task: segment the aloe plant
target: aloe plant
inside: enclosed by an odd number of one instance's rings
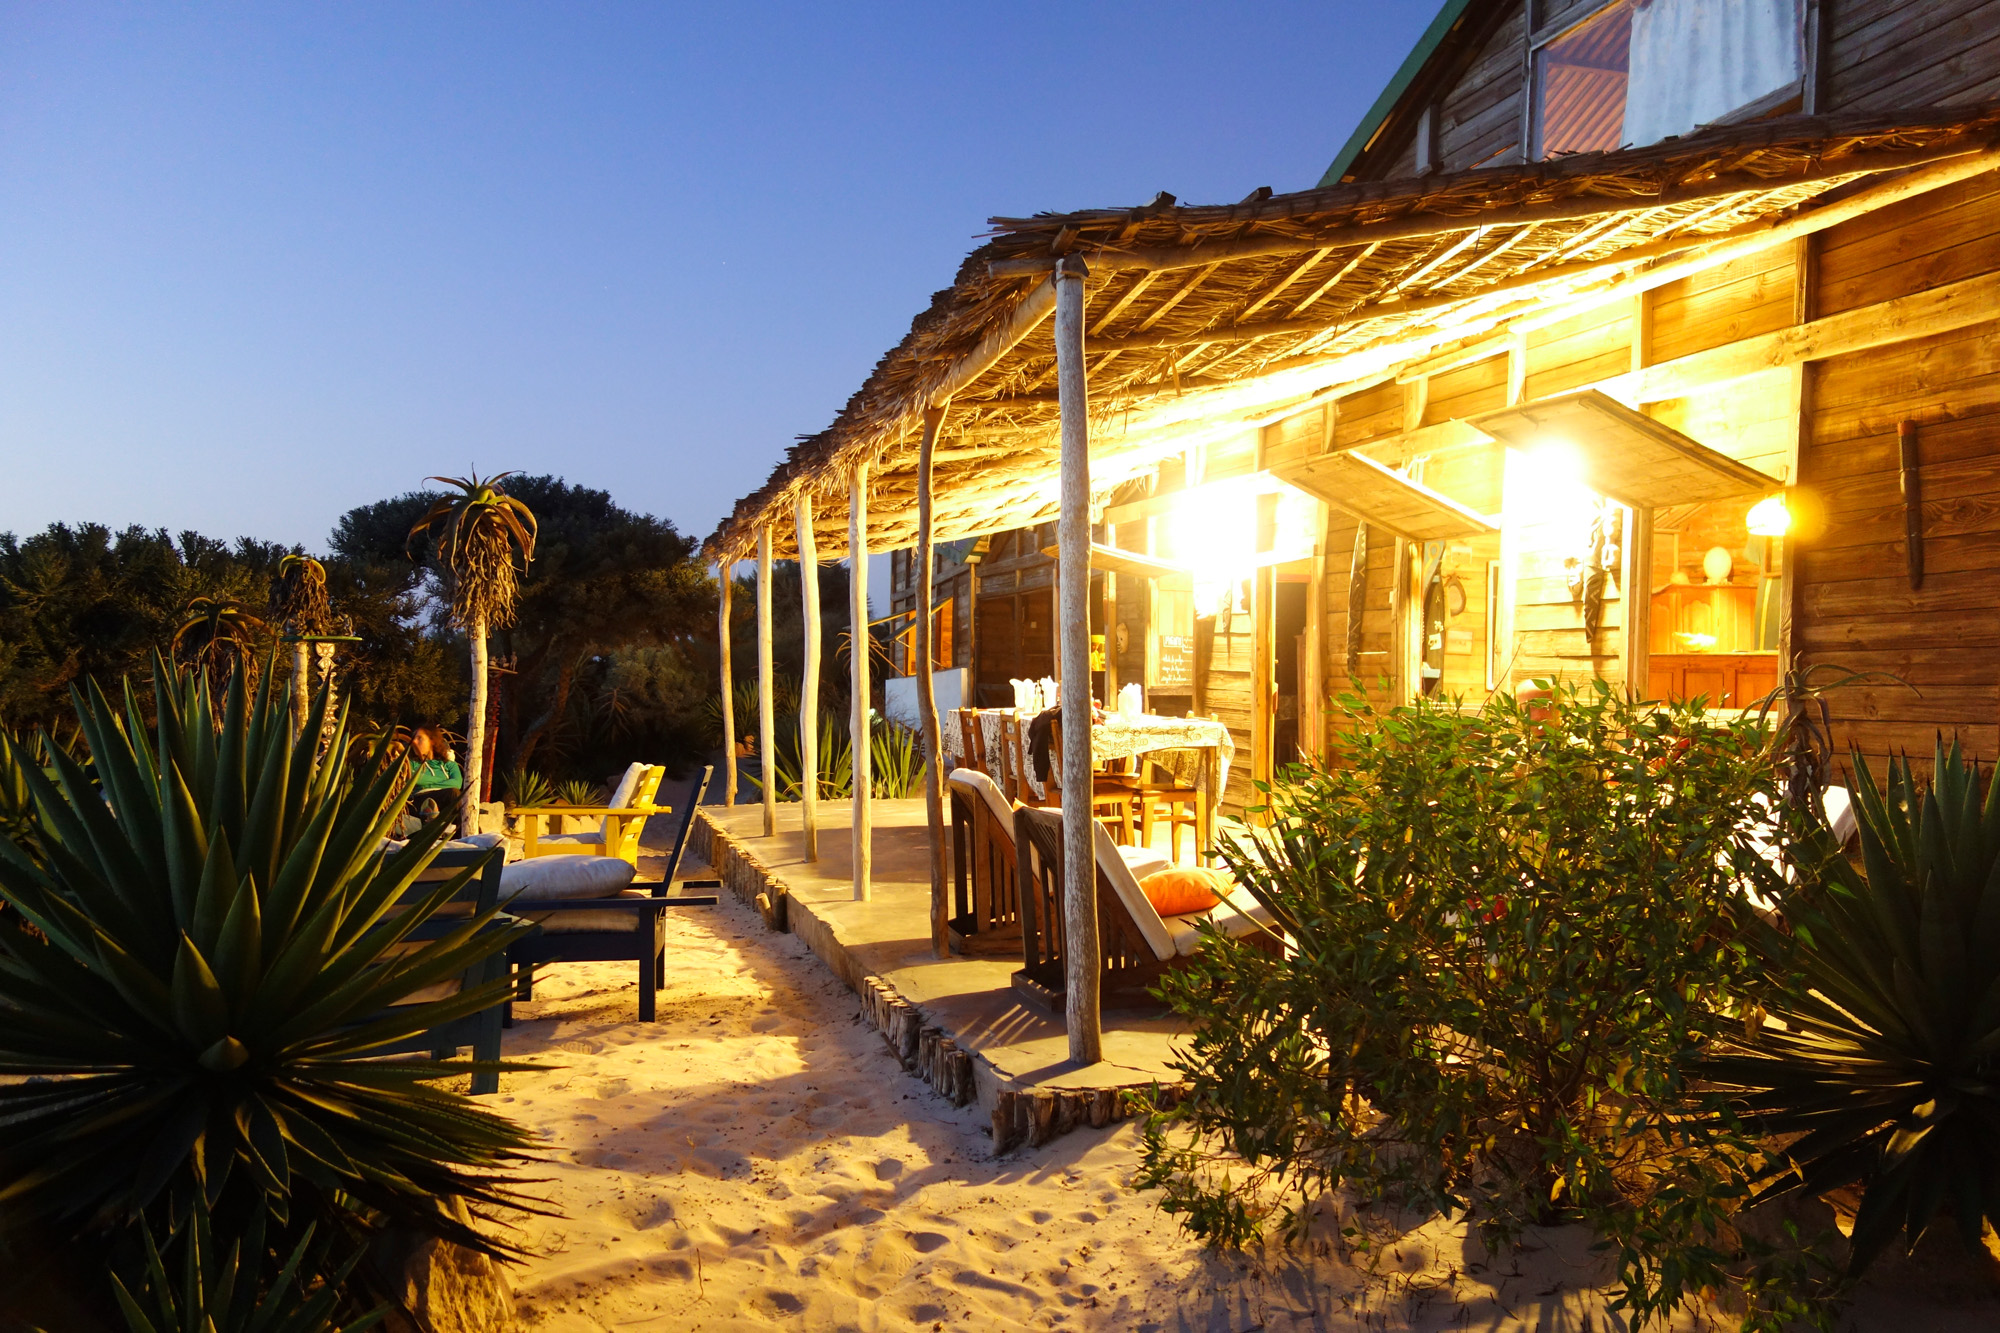
[[[443,834],[435,823],[392,854],[383,849],[409,785],[384,746],[359,767],[330,758],[347,754],[343,716],[325,760],[314,759],[328,695],[322,689],[304,742],[296,740],[269,672],[252,700],[239,670],[217,709],[206,676],[154,661],[155,724],[147,726],[130,681],[117,708],[92,681],[74,703],[95,778],[72,753],[44,737],[51,777],[1,740],[33,795],[38,828],[31,847],[0,837],[0,894],[47,938],[0,931],[0,1075],[41,1077],[0,1087],[0,1216],[12,1225],[109,1230],[160,1203],[200,1195],[239,1218],[258,1205],[289,1226],[320,1217],[397,1222],[495,1253],[495,1246],[448,1213],[451,1198],[489,1207],[513,1202],[508,1170],[529,1145],[516,1124],[437,1084],[468,1065],[374,1059],[385,1049],[498,1002],[508,984],[501,979],[434,1002],[388,1007],[423,987],[461,975],[529,927],[486,914],[426,942],[418,933],[471,874],[412,890]]]
[[[356,1333],[379,1324],[388,1311],[382,1306],[337,1326],[334,1320],[346,1281],[363,1253],[358,1247],[343,1262],[333,1263],[326,1244],[314,1245],[314,1227],[309,1225],[272,1275],[264,1276],[261,1263],[265,1250],[267,1214],[260,1209],[224,1252],[215,1242],[209,1208],[198,1197],[184,1222],[169,1237],[169,1248],[179,1243],[178,1265],[166,1259],[150,1228],[143,1229],[144,1264],[132,1287],[114,1270],[111,1288],[130,1333]]]
[[[2000,1225],[2000,782],[1989,782],[1982,802],[1980,773],[1956,743],[1936,749],[1931,783],[1919,782],[1906,759],[1892,760],[1884,796],[1862,756],[1854,755],[1861,865],[1835,854],[1783,905],[1791,935],[1765,927],[1756,944],[1773,968],[1797,968],[1798,994],[1773,1024],[1731,1043],[1704,1067],[1707,1078],[1740,1092],[1739,1110],[1750,1125],[1786,1144],[1767,1174],[1767,1197],[1798,1191],[1817,1196],[1854,1186],[1863,1191],[1853,1224],[1850,1272],[1858,1273],[1899,1237],[1911,1246],[1947,1211],[1968,1246],[1979,1246],[1983,1220]]]

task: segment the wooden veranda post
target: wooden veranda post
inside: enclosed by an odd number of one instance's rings
[[[718,608],[719,662],[720,676],[725,780],[722,804],[732,808],[736,802],[738,773],[731,636],[732,590],[734,559],[726,554],[718,563],[719,597]]]
[[[800,494],[795,507],[802,590],[803,661],[798,722],[800,733],[801,812],[804,860],[817,862],[818,734],[818,689],[821,655],[821,623],[812,501],[809,494]]]
[[[1062,731],[1061,784],[1064,837],[1064,884],[1066,1022],[1071,1060],[1084,1065],[1101,1060],[1100,951],[1096,898],[1092,788],[1089,604],[1090,538],[1087,390],[1084,351],[1086,265],[1079,256],[1063,257],[1056,271],[1057,304],[1055,322],[1061,436],[1058,547]]]
[[[758,744],[765,837],[775,837],[777,829],[774,682],[772,634],[772,590],[771,586],[773,534],[769,524],[760,526],[758,537],[757,612],[759,705],[759,727]]]
[[[852,803],[851,816],[853,899],[865,902],[871,898],[872,818],[870,783],[870,655],[873,643],[869,630],[867,583],[868,465],[865,461],[856,464],[850,478],[849,554],[850,558],[850,618]]]
[[[919,715],[924,734],[924,789],[928,827],[931,888],[931,939],[934,956],[942,959],[948,955],[947,921],[949,916],[946,859],[941,739],[933,675],[935,664],[933,589],[933,459],[937,438],[947,410],[943,405],[926,408],[917,475],[918,526],[917,553],[917,650]]]

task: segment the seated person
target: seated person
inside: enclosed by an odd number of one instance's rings
[[[455,795],[463,789],[464,777],[442,728],[434,724],[424,724],[413,729],[406,758],[415,771],[416,783],[409,800],[407,813],[419,823],[434,819],[442,811],[456,804]]]

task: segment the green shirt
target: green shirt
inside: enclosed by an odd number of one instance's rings
[[[442,759],[429,759],[417,763],[415,791],[420,792],[442,789],[460,789],[463,785],[463,775],[459,765],[455,761]]]

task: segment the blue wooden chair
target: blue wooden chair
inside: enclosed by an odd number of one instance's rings
[[[664,987],[664,912],[670,908],[716,905],[716,893],[687,893],[689,889],[720,890],[720,880],[687,880],[680,886],[685,892],[671,894],[696,812],[702,803],[715,769],[705,766],[679,822],[665,872],[659,883],[635,887],[613,897],[577,899],[533,899],[518,896],[506,902],[509,913],[541,920],[541,930],[510,945],[507,960],[515,969],[516,998],[524,1002],[533,999],[534,968],[551,963],[636,960],[638,967],[640,1022],[656,1021],[656,992]]]

